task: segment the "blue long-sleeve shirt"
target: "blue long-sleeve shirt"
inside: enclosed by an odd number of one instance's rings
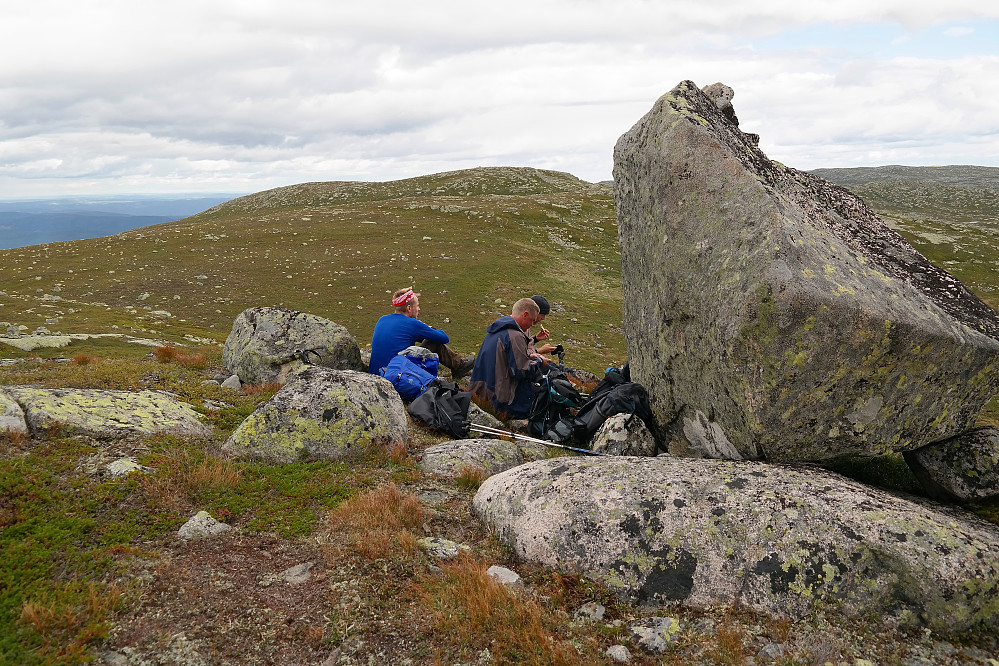
[[[380,317],[375,326],[372,339],[371,359],[369,365],[369,373],[377,374],[387,365],[391,358],[404,349],[422,340],[428,340],[444,344],[449,343],[449,337],[443,330],[433,328],[417,319],[398,313],[392,313]]]

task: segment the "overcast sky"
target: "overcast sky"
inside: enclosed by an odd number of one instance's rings
[[[388,180],[483,165],[529,166],[566,171],[592,182],[611,178],[613,145],[661,96],[685,78],[703,86],[720,81],[735,88],[734,104],[743,130],[760,134],[760,147],[772,158],[799,169],[845,166],[970,164],[999,166],[999,3],[971,0],[922,3],[905,0],[774,1],[770,0],[556,0],[469,2],[354,0],[28,0],[5,3],[0,24],[0,198],[100,193],[247,192],[316,180]]]

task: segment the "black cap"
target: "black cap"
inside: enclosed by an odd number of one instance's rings
[[[551,310],[550,305],[546,298],[539,295],[535,295],[530,298],[539,306],[540,314],[547,316]]]

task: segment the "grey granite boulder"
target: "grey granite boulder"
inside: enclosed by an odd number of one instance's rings
[[[983,501],[999,497],[999,427],[981,427],[943,441],[903,454],[907,463],[928,494],[941,499],[964,501]]]
[[[18,386],[8,386],[0,390],[17,403],[23,411],[28,428],[35,433],[54,427],[64,427],[73,432],[103,439],[164,433],[205,437],[211,435],[211,428],[200,421],[200,416],[193,408],[165,393],[154,391],[131,391],[84,389],[52,389]]]
[[[28,430],[23,411],[18,403],[10,396],[0,390],[0,432],[7,431],[27,433]]]
[[[469,439],[448,441],[429,447],[423,451],[419,467],[424,473],[455,477],[462,473],[463,469],[480,469],[490,475],[510,469],[526,462],[546,458],[550,449],[542,444],[520,441],[514,442],[500,439],[484,438]]]
[[[234,458],[257,458],[279,462],[294,462],[300,460],[334,460],[365,454],[380,445],[389,445],[407,442],[407,423],[405,411],[399,394],[388,380],[365,372],[331,370],[319,367],[310,367],[297,375],[269,400],[261,404],[233,433],[223,445],[222,452]]]
[[[476,513],[524,560],[574,571],[604,583],[630,602],[653,606],[679,603],[695,607],[734,603],[776,615],[802,617],[819,606],[838,608],[848,615],[876,615],[894,623],[917,624],[954,631],[999,624],[999,528],[970,514],[928,503],[915,503],[821,470],[769,464],[660,456],[656,458],[618,457],[569,457],[528,463],[486,479],[472,501]]]
[[[610,416],[595,432],[590,442],[590,449],[596,452],[614,455],[651,457],[656,455],[657,449],[657,444],[653,435],[642,419],[634,415],[622,413]]]
[[[622,268],[624,324],[633,380],[646,387],[657,422],[667,428],[670,452],[719,458],[788,461],[876,455],[913,449],[969,430],[983,406],[998,390],[999,316],[949,274],[928,262],[852,193],[813,175],[770,161],[711,99],[687,80],[661,98],[616,144],[614,174]]]
[[[327,319],[287,308],[267,307],[248,308],[236,318],[223,349],[223,361],[226,369],[237,375],[242,383],[257,384],[272,382],[285,383],[291,375],[308,365],[312,365],[341,370],[365,370],[357,342],[345,328]]]

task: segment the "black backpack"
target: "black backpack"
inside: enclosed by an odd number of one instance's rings
[[[550,428],[546,438],[559,443],[573,442],[581,446],[587,446],[599,427],[611,416],[622,413],[641,418],[653,433],[655,423],[646,391],[640,384],[628,381],[630,374],[627,364],[621,369],[609,368],[604,379],[597,385],[575,415],[564,418]]]
[[[534,399],[528,418],[527,430],[529,435],[539,438],[546,438],[549,431],[557,422],[572,416],[572,411],[583,403],[583,397],[570,381],[564,367],[550,363],[538,380],[533,383]]]
[[[411,416],[433,428],[447,433],[458,439],[462,439],[468,436],[471,425],[468,416],[471,400],[471,393],[459,390],[457,384],[436,378],[423,392],[411,402],[407,410]]]

